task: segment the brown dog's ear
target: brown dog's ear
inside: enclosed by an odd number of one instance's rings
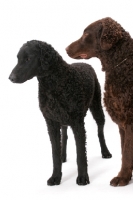
[[[122,27],[117,22],[110,18],[106,18],[100,21],[102,21],[102,26],[103,26],[101,35],[100,40],[100,45],[103,50],[108,50],[123,37],[122,34]]]

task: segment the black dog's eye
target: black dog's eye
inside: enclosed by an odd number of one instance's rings
[[[26,62],[30,61],[30,58],[26,58],[25,60]]]

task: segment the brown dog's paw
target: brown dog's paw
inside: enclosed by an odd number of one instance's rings
[[[118,186],[124,186],[128,184],[130,180],[130,179],[123,177],[115,177],[110,181],[110,185],[115,187]]]

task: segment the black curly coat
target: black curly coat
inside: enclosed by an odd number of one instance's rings
[[[67,126],[69,125],[73,130],[76,142],[77,150],[77,155],[78,173],[77,184],[81,185],[85,185],[89,183],[89,179],[87,171],[87,165],[86,150],[85,146],[86,140],[84,124],[84,118],[89,107],[98,126],[98,134],[101,147],[102,156],[105,158],[110,158],[111,156],[106,146],[103,132],[104,122],[105,121],[103,112],[101,104],[101,97],[100,86],[97,79],[96,75],[93,69],[90,65],[82,63],[77,63],[70,65],[66,63],[58,53],[54,50],[52,46],[44,42],[34,40],[26,43],[21,48],[17,56],[18,58],[18,64],[13,70],[9,78],[12,82],[17,83],[22,83],[36,76],[39,82],[39,101],[40,109],[46,121],[50,138],[52,144],[53,160],[53,173],[51,177],[48,181],[48,185],[56,185],[60,184],[62,174],[61,169],[62,164],[61,163],[66,161]],[[62,127],[62,143],[61,138],[60,130]],[[62,147],[62,154],[61,151],[61,145]]]
[[[118,126],[120,134],[121,139],[122,157],[122,164],[121,169],[117,176],[112,179],[110,183],[113,186],[123,186],[128,184],[131,179],[132,175],[133,165],[133,40],[130,35],[121,25],[111,18],[107,17],[97,21],[91,24],[85,29],[83,34],[81,38],[68,46],[67,51],[69,55],[74,58],[84,58],[88,59],[92,57],[97,57],[101,60],[102,66],[102,70],[105,71],[105,88],[104,101],[106,108],[112,119]]]

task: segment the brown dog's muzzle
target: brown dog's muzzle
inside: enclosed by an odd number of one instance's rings
[[[86,53],[82,53],[84,52],[83,46],[84,45],[80,44],[80,40],[78,40],[74,42],[69,45],[66,49],[67,54],[72,58],[77,59],[87,59],[87,57],[88,57]]]

